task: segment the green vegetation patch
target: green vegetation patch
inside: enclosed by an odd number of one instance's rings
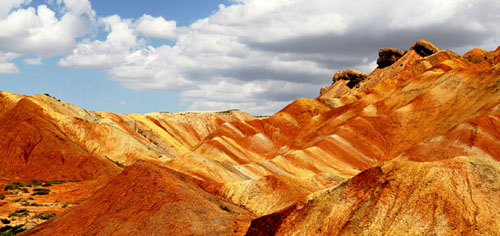
[[[29,214],[29,210],[25,209],[19,209],[12,213],[10,213],[8,217],[10,218],[15,217],[27,216]]]
[[[44,188],[36,188],[34,189],[33,190],[32,196],[33,195],[48,195],[50,193],[50,189]]]
[[[65,180],[51,180],[53,181],[49,181],[46,183],[52,185],[57,184],[63,184],[68,182]]]
[[[39,214],[36,214],[32,217],[34,218],[38,218],[43,220],[47,220],[55,216],[56,215],[55,213],[47,214],[41,213],[37,213]]]
[[[18,234],[24,231],[25,231],[24,226],[22,223],[21,225],[11,226],[5,226],[1,228],[0,229],[0,236],[10,236]]]

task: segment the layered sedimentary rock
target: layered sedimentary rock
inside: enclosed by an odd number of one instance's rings
[[[307,199],[279,212],[254,220],[246,235],[428,235],[497,235],[498,231],[500,211],[498,207],[500,186],[500,165],[498,161],[483,157],[467,156],[432,162],[390,161],[379,166],[368,169],[337,187],[324,190],[311,195]]]
[[[136,114],[117,114],[87,111],[70,104],[62,102],[47,95],[26,96],[4,92],[0,92],[0,108],[0,134],[0,156],[0,174],[5,177],[19,178],[23,180],[83,179],[92,179],[102,176],[106,178],[117,174],[123,167],[131,164],[140,159],[145,159],[165,161],[175,156],[188,152],[200,141],[219,125],[227,121],[254,119],[249,114],[238,111],[212,112],[156,113],[142,115]]]
[[[297,181],[302,183],[302,189],[310,193],[329,186],[333,186],[358,172],[396,158],[412,158],[404,156],[424,143],[440,136],[460,125],[494,111],[500,100],[497,92],[499,77],[498,60],[479,65],[448,51],[441,51],[425,57],[412,49],[399,59],[397,65],[375,70],[357,87],[338,97],[327,92],[315,100],[299,99],[268,119],[225,124],[199,144],[192,154],[174,159],[166,164],[177,170],[188,173],[201,179],[225,183],[219,194],[232,199],[258,214],[265,214],[294,202],[288,199],[274,198],[275,202],[271,204],[263,183],[268,182],[267,176],[288,176],[287,181]],[[467,154],[499,157],[492,148],[464,153],[454,153],[461,155]],[[250,197],[238,197],[247,186],[262,186],[249,191]],[[437,155],[427,155],[418,159],[423,161],[443,158]],[[197,163],[195,170],[191,169],[192,163]],[[333,89],[338,85],[334,83],[329,89]],[[298,192],[298,199],[304,194]],[[205,157],[211,161],[202,161]]]
[[[216,234],[229,234],[230,230],[249,235],[343,235],[465,234],[499,235],[497,192],[500,154],[500,48],[490,53],[476,48],[462,57],[450,51],[440,50],[429,42],[420,40],[404,53],[400,51],[389,57],[391,64],[377,69],[357,81],[355,86],[347,86],[351,79],[337,79],[315,99],[298,99],[270,117],[256,119],[245,113],[234,111],[210,113],[155,113],[143,115],[89,112],[44,96],[26,96],[2,93],[0,119],[11,119],[9,113],[29,108],[34,115],[19,115],[18,120],[26,116],[36,129],[46,129],[45,137],[62,137],[57,141],[69,149],[57,149],[57,152],[77,153],[76,157],[61,155],[68,165],[59,164],[57,174],[49,178],[61,177],[77,163],[88,163],[89,168],[73,172],[71,178],[91,179],[102,176],[121,188],[110,186],[100,188],[90,200],[30,232],[53,232],[57,234],[84,232],[82,227],[70,225],[70,218],[84,213],[84,222],[101,222],[92,235],[112,229],[121,234],[137,233],[137,222],[146,222],[141,219],[122,217],[123,205],[138,205],[134,212],[153,222],[159,217],[164,224],[177,225],[174,215],[138,201],[134,196],[158,202],[157,206],[171,206],[176,192],[185,199],[184,208],[203,213],[220,203],[225,205],[214,212],[214,221],[220,223],[220,231],[211,231],[210,223],[197,218],[189,224],[198,224],[192,234],[198,234],[202,230]],[[15,132],[10,130],[11,138],[3,139],[0,151],[7,154],[4,163],[16,161],[22,170],[31,170],[43,177],[43,170],[51,166],[35,166],[38,145],[29,138],[13,139]],[[26,178],[23,171],[15,171],[0,165],[3,176]],[[181,232],[159,226],[158,231],[147,231],[150,235]],[[163,188],[173,192],[172,197],[156,196]],[[137,179],[154,192],[141,189],[132,179]],[[95,205],[105,205],[110,212],[102,212]],[[124,168],[140,159],[152,160]],[[57,225],[65,225],[70,231],[58,231]],[[117,228],[117,221],[126,226],[123,231]],[[15,143],[25,149],[9,149]],[[175,183],[177,187],[165,185],[162,181]],[[35,105],[24,106],[23,99]],[[116,195],[126,199],[120,204]],[[9,127],[19,125],[13,119]],[[153,211],[150,217],[141,211]],[[246,233],[246,228],[253,218],[252,225]],[[177,224],[179,228],[193,226]],[[119,189],[132,189],[125,193]]]

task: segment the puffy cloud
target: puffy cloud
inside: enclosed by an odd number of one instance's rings
[[[328,84],[334,71],[352,68],[368,72],[374,68],[378,49],[384,47],[408,48],[415,41],[422,38],[429,40],[441,48],[452,49],[464,54],[464,48],[483,47],[490,50],[496,48],[500,37],[500,28],[497,23],[500,19],[500,2],[484,0],[446,0],[442,1],[424,0],[399,1],[391,0],[378,1],[302,0],[238,0],[235,5],[226,6],[222,5],[210,17],[198,20],[187,28],[178,29],[173,21],[168,21],[163,18],[144,15],[138,19],[122,19],[118,16],[102,18],[100,22],[109,33],[105,41],[87,39],[79,43],[72,53],[58,63],[65,66],[102,68],[106,70],[111,78],[132,89],[165,89],[178,91],[184,100],[191,104],[190,109],[217,109],[240,108],[255,114],[270,114],[297,97],[316,97],[320,86]],[[175,45],[149,46],[144,37],[176,39]]]
[[[0,12],[0,25],[0,50],[9,51],[23,54],[49,56],[52,55],[60,55],[68,53],[74,48],[76,38],[86,35],[92,29],[95,19],[95,13],[92,9],[89,0],[65,0],[59,3],[63,13],[59,20],[56,16],[55,12],[46,5],[39,5],[36,9],[32,7],[16,9],[11,11],[11,9],[30,2],[31,1],[21,1],[7,0],[6,2],[2,1],[0,5],[6,5],[6,7],[10,7],[6,14],[5,12]]]
[[[12,63],[8,62],[8,61],[16,58],[20,56],[20,55],[15,53],[9,52],[5,53],[0,51],[0,74],[11,74],[18,73],[19,71],[19,69]]]
[[[100,24],[104,25],[105,30],[109,32],[105,41],[95,40],[91,42],[86,40],[78,44],[71,54],[65,58],[59,61],[60,65],[64,66],[85,67],[89,68],[110,69],[123,64],[131,49],[136,48],[138,41],[131,27],[131,21],[121,19],[121,17],[117,15],[111,16],[99,19]]]
[[[151,38],[159,38],[172,39],[176,39],[177,35],[181,30],[176,27],[176,21],[171,20],[167,21],[162,17],[153,17],[149,15],[145,14],[136,21],[136,31],[141,35]]]
[[[27,58],[23,61],[27,64],[32,65],[41,65],[42,63],[42,58],[40,57],[36,57],[38,58]]]
[[[17,8],[23,5],[28,4],[32,1],[30,0],[3,0],[1,1],[0,2],[0,19],[4,19],[9,13],[12,9]]]

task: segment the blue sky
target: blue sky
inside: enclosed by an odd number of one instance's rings
[[[407,49],[418,39],[427,39],[442,49],[449,49],[461,54],[476,47],[494,51],[500,44],[500,2],[485,0],[410,0],[406,1],[336,0],[239,0],[235,1],[195,0],[162,1],[102,0],[11,0],[0,3],[0,90],[24,94],[46,93],[89,110],[134,113],[165,111],[241,109],[255,115],[270,115],[300,97],[315,98],[321,86],[329,86],[334,72],[347,69],[356,69],[369,73],[375,68],[378,49],[386,47]]]
[[[89,68],[71,68],[58,66],[57,61],[61,59],[61,55],[43,59],[43,65],[26,65],[23,61],[26,57],[19,57],[14,60],[19,68],[19,73],[13,74],[0,74],[0,90],[24,94],[35,94],[48,93],[53,96],[64,101],[69,102],[89,110],[117,112],[122,113],[144,113],[165,111],[172,112],[185,111],[188,107],[189,102],[182,102],[177,92],[161,90],[144,90],[140,91],[123,88],[118,82],[109,80],[105,71]],[[188,26],[198,19],[210,16],[217,8],[219,4],[232,4],[228,1],[200,0],[146,0],[142,1],[130,0],[105,0],[103,1],[92,1],[92,7],[98,16],[107,16],[117,14],[125,18],[137,18],[145,14],[149,14],[153,16],[163,16],[177,21],[179,25]],[[45,0],[34,0],[29,6],[37,6],[41,4],[49,4]],[[159,40],[155,44],[170,43],[169,40]]]

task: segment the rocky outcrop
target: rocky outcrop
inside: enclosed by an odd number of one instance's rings
[[[420,55],[424,57],[431,55],[440,51],[440,49],[431,43],[425,40],[419,40],[415,43],[414,43],[410,49],[410,50],[414,50],[416,52]]]
[[[401,58],[404,54],[401,50],[396,49],[392,48],[381,48],[379,52],[379,57],[377,61],[378,68],[384,68],[389,66],[393,64]]]
[[[352,70],[350,69],[340,72],[336,72],[332,80],[334,83],[340,80],[344,80],[348,81],[347,85],[350,89],[354,87],[361,82],[366,79],[368,75],[365,73],[356,70]]]

